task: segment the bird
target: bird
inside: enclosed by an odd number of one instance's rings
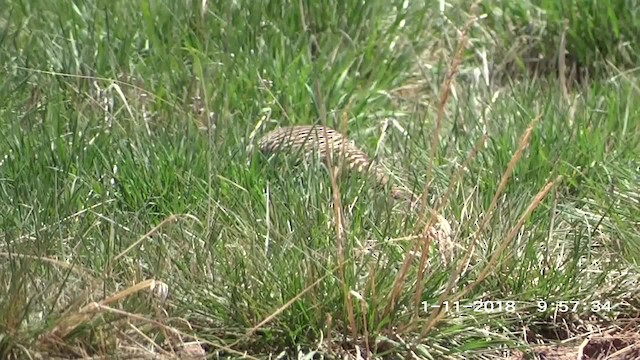
[[[337,131],[329,127],[320,125],[297,125],[277,128],[268,132],[258,140],[258,150],[266,155],[289,154],[301,156],[305,158],[316,156],[328,166],[329,156],[334,164],[342,157],[348,170],[371,176],[382,189],[390,183],[390,179],[381,165],[373,160],[353,142]],[[446,218],[437,213],[434,224],[429,228],[428,233],[435,238],[441,249],[441,255],[449,260],[453,256],[452,241],[452,227]],[[411,192],[392,183],[390,190],[390,195],[393,199],[408,202],[411,208],[415,208],[416,202],[416,196]]]
[[[332,162],[336,164],[342,155],[347,169],[358,173],[372,176],[378,186],[384,188],[390,181],[383,167],[379,164],[371,160],[367,154],[339,132],[329,127],[317,125],[298,125],[278,128],[269,132],[260,138],[258,142],[258,149],[264,154],[294,153],[306,158],[317,155],[322,162],[328,165],[328,159],[331,155]],[[411,192],[396,185],[392,185],[390,191],[391,198],[398,200],[409,200],[416,197]]]

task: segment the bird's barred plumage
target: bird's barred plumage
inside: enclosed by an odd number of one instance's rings
[[[317,155],[321,161],[326,162],[330,151],[332,161],[336,163],[342,154],[345,163],[349,170],[361,173],[371,174],[378,184],[384,187],[389,183],[389,178],[382,167],[371,160],[368,155],[337,131],[328,127],[307,125],[278,128],[266,134],[259,140],[258,145],[261,152],[269,154],[282,152],[297,153],[305,157]],[[391,186],[391,196],[396,199],[410,199],[413,194],[396,186]]]
[[[271,154],[284,152],[298,154],[304,157],[318,156],[322,162],[327,162],[329,152],[333,162],[340,161],[339,156],[342,156],[349,170],[361,173],[370,173],[380,186],[386,186],[389,182],[389,178],[382,167],[371,160],[368,155],[337,131],[325,126],[302,125],[279,128],[267,133],[259,140],[258,145],[261,152]],[[429,230],[430,235],[436,240],[440,249],[442,258],[446,263],[452,260],[455,248],[451,238],[452,234],[452,229],[448,221],[441,215],[437,213],[436,222]],[[413,208],[415,198],[412,193],[397,186],[391,186],[391,196],[395,199],[408,200]]]

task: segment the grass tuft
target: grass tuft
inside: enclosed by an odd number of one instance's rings
[[[181,357],[188,355],[237,358],[439,358],[484,359],[533,355],[608,356],[614,351],[635,351],[640,249],[640,130],[636,66],[637,6],[633,2],[459,1],[448,3],[348,0],[255,2],[225,1],[57,2],[6,0],[0,10],[0,233],[0,358]],[[339,130],[388,169],[393,180],[421,196],[421,207],[411,212],[396,204],[368,178],[343,172],[339,155],[326,166],[315,161],[295,162],[288,156],[269,159],[256,151],[254,142],[269,129],[295,124],[322,124]],[[455,232],[449,243],[432,237],[438,214],[449,220]]]

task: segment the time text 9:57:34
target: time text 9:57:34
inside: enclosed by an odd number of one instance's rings
[[[452,313],[463,313],[467,311],[492,313],[503,312],[509,313],[530,311],[534,310],[540,313],[548,312],[561,313],[604,313],[611,312],[614,307],[609,300],[567,300],[549,301],[541,299],[534,301],[519,301],[509,300],[503,301],[481,300],[466,303],[459,301],[445,301],[439,304],[435,303],[422,302],[423,311],[428,312],[436,310]]]

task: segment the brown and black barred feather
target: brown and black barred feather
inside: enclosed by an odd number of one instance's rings
[[[268,154],[284,152],[299,153],[305,157],[317,155],[321,161],[326,162],[328,157],[327,151],[331,152],[332,161],[336,162],[341,154],[349,170],[365,174],[371,174],[380,186],[386,186],[390,180],[381,166],[371,161],[367,154],[361,150],[337,131],[327,127],[310,125],[303,125],[279,128],[268,133],[259,140],[258,145],[261,152]],[[390,192],[394,199],[411,199],[412,193],[393,185]]]

